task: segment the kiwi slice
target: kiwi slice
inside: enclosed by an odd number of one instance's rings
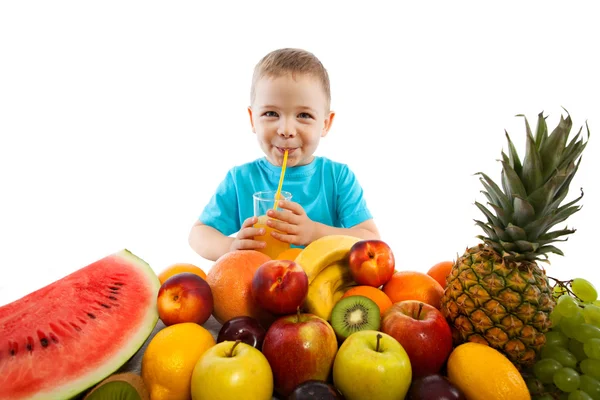
[[[359,295],[353,295],[341,299],[333,306],[331,317],[331,324],[335,332],[339,339],[344,340],[353,333],[363,330],[379,330],[381,321],[380,310],[378,305],[372,299]]]
[[[140,375],[129,372],[112,375],[101,382],[96,386],[85,396],[84,400],[149,400],[150,398],[148,391]]]

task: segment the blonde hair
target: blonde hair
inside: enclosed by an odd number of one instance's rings
[[[326,96],[327,104],[327,108],[330,108],[331,95],[329,75],[320,60],[312,53],[305,50],[294,48],[282,48],[269,53],[261,59],[255,67],[252,81],[250,98],[252,104],[255,97],[255,86],[258,81],[265,76],[272,77],[278,77],[290,72],[293,77],[296,73],[309,75],[318,79],[321,83]]]

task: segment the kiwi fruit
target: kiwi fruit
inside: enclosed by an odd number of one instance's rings
[[[140,375],[130,372],[125,372],[112,375],[107,378],[94,387],[84,398],[84,400],[150,400],[149,393],[145,384]]]
[[[333,306],[331,317],[331,324],[336,334],[341,341],[345,340],[349,336],[353,333],[363,330],[379,330],[381,322],[381,318],[379,306],[372,299],[359,295],[353,295],[341,299]]]

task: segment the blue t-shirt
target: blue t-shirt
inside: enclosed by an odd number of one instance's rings
[[[330,226],[348,228],[372,218],[363,195],[363,191],[354,174],[346,164],[336,162],[324,157],[314,157],[313,161],[306,165],[290,167],[286,168],[282,190],[292,193],[291,201],[299,203],[304,209],[310,219]],[[239,231],[244,221],[253,215],[253,194],[259,191],[277,190],[281,172],[281,167],[273,165],[264,157],[230,169],[205,207],[199,218],[201,222],[216,229],[227,236]]]

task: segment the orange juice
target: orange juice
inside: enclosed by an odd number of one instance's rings
[[[268,218],[265,214],[258,217],[258,222],[253,226],[256,228],[265,228],[265,235],[255,236],[254,239],[259,241],[263,241],[266,243],[266,247],[261,249],[256,249],[264,254],[265,254],[274,259],[282,252],[290,248],[290,244],[285,242],[280,241],[273,237],[270,233],[275,230],[265,224]]]

